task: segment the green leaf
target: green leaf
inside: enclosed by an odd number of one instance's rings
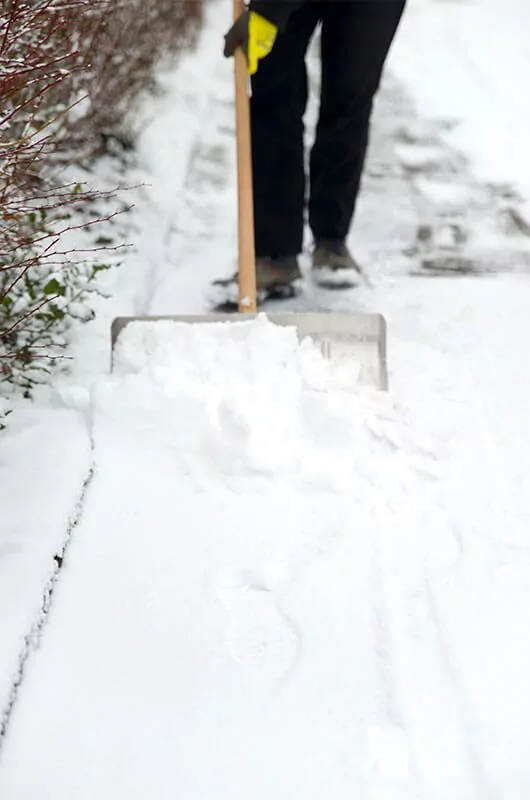
[[[109,264],[97,264],[99,265],[94,265],[92,271],[92,275],[94,276],[100,272],[105,271],[111,269],[111,265]]]
[[[55,295],[64,296],[66,292],[66,287],[59,283],[57,279],[53,278],[45,285],[43,291],[45,295]]]
[[[50,304],[47,306],[50,317],[56,321],[63,320],[65,316],[65,312],[56,305],[54,304]]]

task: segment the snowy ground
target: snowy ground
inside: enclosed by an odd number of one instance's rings
[[[476,171],[486,180],[510,184],[530,199],[530,165],[528,159],[528,132],[530,125],[530,108],[525,99],[524,85],[530,70],[530,7],[527,0],[506,0],[501,8],[496,0],[412,0],[394,52],[394,73],[412,86],[421,111],[449,123],[448,140],[466,151],[473,162]]]
[[[15,413],[1,450],[0,652],[0,798],[8,800],[151,798],[364,798],[372,800],[526,800],[530,792],[526,739],[530,716],[530,546],[527,535],[530,519],[530,376],[524,366],[530,323],[528,312],[530,248],[525,222],[530,160],[523,146],[526,112],[515,93],[530,58],[524,33],[527,8],[513,0],[500,21],[493,17],[493,2],[411,1],[378,103],[369,162],[351,245],[366,267],[369,284],[351,292],[327,292],[311,287],[281,308],[381,311],[388,319],[390,394],[359,388],[350,372],[337,374],[310,346],[299,348],[292,333],[260,322],[219,329],[158,328],[126,330],[113,375],[109,377],[109,321],[116,314],[206,311],[206,282],[234,268],[235,187],[231,64],[219,60],[219,39],[230,11],[224,0],[211,6],[199,50],[162,78],[167,94],[145,103],[138,166],[127,173],[127,183],[150,183],[137,192],[130,236],[136,247],[119,271],[105,278],[113,299],[101,302],[97,322],[79,330],[73,373]],[[501,91],[491,54],[493,33],[508,87]],[[312,53],[312,84],[319,82]],[[310,139],[314,99],[308,113]]]

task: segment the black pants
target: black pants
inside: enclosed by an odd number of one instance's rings
[[[319,118],[310,160],[309,193],[309,224],[315,239],[344,239],[350,227],[359,190],[368,142],[370,120],[374,96],[379,86],[384,63],[404,9],[405,0],[308,0],[290,18],[285,31],[279,34],[271,54],[262,60],[252,82],[251,116],[253,159],[256,256],[294,255],[302,250],[306,184],[304,168],[303,123],[308,91],[305,55],[316,27],[321,22],[321,52],[322,74]]]

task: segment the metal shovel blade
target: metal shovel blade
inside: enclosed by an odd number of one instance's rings
[[[332,312],[299,312],[266,314],[267,319],[274,324],[295,327],[300,341],[308,336],[319,345],[324,356],[331,359],[350,360],[355,368],[359,370],[359,383],[384,390],[388,389],[387,355],[386,342],[386,321],[382,315],[341,312]],[[130,323],[153,323],[159,321],[171,321],[195,324],[226,322],[236,323],[248,321],[257,317],[257,314],[247,314],[212,313],[201,315],[148,316],[142,317],[119,317],[114,319],[111,328],[111,344],[113,349],[123,329]]]

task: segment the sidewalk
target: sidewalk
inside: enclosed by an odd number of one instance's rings
[[[280,307],[293,310],[338,308],[382,311],[389,322],[390,398],[380,408],[352,399],[360,421],[345,446],[320,405],[306,424],[325,421],[322,436],[343,463],[360,447],[361,488],[350,506],[351,475],[339,496],[312,501],[297,494],[296,509],[305,522],[287,564],[307,571],[288,613],[302,616],[313,655],[290,701],[300,711],[307,699],[305,689],[332,675],[337,640],[321,616],[317,630],[305,609],[317,584],[339,629],[347,628],[351,608],[364,609],[344,646],[343,665],[355,661],[362,697],[351,673],[331,700],[352,713],[337,712],[335,732],[352,733],[336,757],[353,782],[336,785],[337,792],[378,787],[394,800],[423,790],[431,800],[496,796],[519,798],[516,788],[530,785],[522,744],[529,713],[524,691],[529,662],[526,641],[530,552],[527,544],[530,449],[526,421],[530,398],[530,379],[521,366],[530,329],[527,310],[529,239],[517,222],[518,199],[509,187],[481,183],[446,139],[447,122],[422,120],[402,85],[390,71],[378,99],[368,166],[351,242],[371,284],[341,294],[317,289],[307,281],[305,293]],[[245,470],[226,495],[206,468],[240,452],[241,419],[223,416],[231,436],[215,440],[190,490],[189,475],[172,472],[181,451],[171,439],[176,386],[165,375],[136,402],[127,381],[109,390],[109,322],[115,314],[204,312],[207,281],[232,271],[235,254],[235,164],[231,64],[219,59],[219,42],[230,10],[222,3],[210,5],[198,52],[185,57],[177,70],[161,77],[167,93],[146,102],[137,164],[122,180],[142,184],[128,219],[136,247],[120,269],[105,278],[112,300],[100,301],[97,321],[78,330],[72,374],[32,405],[20,404],[1,443],[3,536],[0,545],[1,624],[0,709],[8,713],[17,684],[19,696],[2,748],[0,783],[12,791],[7,800],[81,797],[94,786],[151,796],[154,774],[160,798],[183,789],[163,780],[174,751],[160,749],[141,770],[154,730],[147,725],[136,745],[128,714],[155,726],[149,691],[159,682],[156,706],[170,742],[182,742],[182,730],[175,727],[175,704],[189,702],[173,693],[176,669],[186,685],[195,667],[181,661],[184,641],[202,664],[203,646],[177,605],[186,600],[209,632],[213,670],[220,662],[229,697],[236,698],[239,684],[214,625],[220,601],[244,629],[232,642],[252,672],[257,620],[272,640],[280,665],[298,662],[298,637],[274,604],[291,577],[280,547],[266,577],[256,571],[267,545],[267,523],[278,526],[282,504],[260,505],[263,524],[256,551],[246,529],[237,533],[225,558],[215,548],[217,533],[201,480],[211,489],[225,528],[232,531],[251,480]],[[98,729],[105,719],[108,748],[121,736],[126,743],[123,766],[110,760],[84,787],[77,784],[80,763],[89,770],[99,749]],[[185,558],[193,556],[189,574],[184,567],[172,520],[199,514]],[[373,774],[365,775],[349,758],[352,740],[365,753],[367,727],[354,712],[360,702],[374,739],[366,757]],[[208,717],[207,709],[194,707],[191,699],[212,691],[213,673],[197,673],[188,711],[197,724]],[[20,665],[31,648],[54,587],[53,615],[43,629],[45,648],[30,657],[21,678]],[[180,410],[194,442],[205,424],[192,394]],[[369,545],[363,550],[354,530],[341,532],[336,502],[348,521],[361,512]],[[194,588],[207,568],[216,572],[216,600],[195,597]],[[88,697],[94,705],[85,753],[74,735],[89,710]],[[317,443],[328,490],[338,477],[321,442]],[[321,701],[304,745],[311,751],[325,708]],[[283,470],[281,437],[275,436],[268,457]],[[218,383],[227,409],[238,405],[237,391]],[[210,697],[227,726],[235,707]],[[52,716],[56,722],[49,750],[38,751]],[[268,680],[279,665],[275,657],[256,668]],[[73,557],[60,571],[60,557],[72,533]],[[281,731],[283,717],[270,714],[267,733]],[[109,718],[108,707],[121,680],[124,690]],[[308,110],[308,139],[315,116],[315,94]],[[65,734],[72,762],[63,774]],[[398,768],[404,752],[412,767],[404,776]],[[252,742],[269,738],[252,723]],[[139,680],[142,702],[129,711]],[[321,643],[331,663],[314,660]],[[376,500],[377,533],[367,511]],[[268,443],[255,419],[243,420]],[[384,508],[385,487],[396,506]],[[141,499],[152,466],[149,484],[147,505]],[[455,783],[444,783],[449,762]],[[310,81],[317,88],[314,53]],[[135,765],[126,780],[119,770]],[[175,599],[175,585],[188,587]],[[252,567],[238,565],[243,553]],[[98,675],[107,687],[99,696]],[[337,594],[326,592],[336,580]]]

